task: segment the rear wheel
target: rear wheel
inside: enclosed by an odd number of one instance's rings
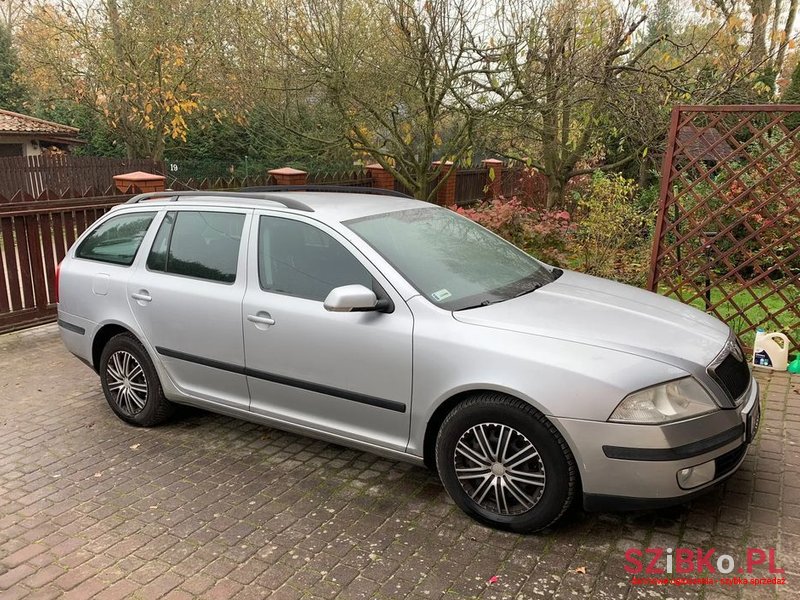
[[[123,333],[112,337],[103,350],[100,360],[100,373],[101,383],[107,402],[118,417],[131,424],[139,426],[153,426],[163,422],[172,414],[173,406],[164,396],[155,368],[142,345],[131,334]]]
[[[437,468],[444,486],[457,505],[474,518],[494,527],[520,532],[532,532],[551,526],[566,512],[573,500],[578,484],[577,469],[571,451],[557,430],[547,418],[525,402],[499,394],[482,393],[460,404],[446,417],[437,436],[436,451]]]

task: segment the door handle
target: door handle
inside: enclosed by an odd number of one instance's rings
[[[259,313],[255,315],[248,315],[247,317],[248,321],[252,322],[259,325],[265,325],[270,326],[275,324],[275,320],[270,317],[267,313]]]
[[[146,290],[140,290],[139,292],[135,292],[131,294],[132,298],[138,301],[145,302],[151,302],[152,298]]]

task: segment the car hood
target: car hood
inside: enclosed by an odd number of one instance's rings
[[[516,298],[483,307],[453,312],[454,318],[463,323],[567,340],[640,355],[684,368],[688,367],[687,362],[705,367],[719,354],[730,334],[729,327],[717,319],[687,305],[647,291],[596,277],[567,271],[556,280],[535,291]]]

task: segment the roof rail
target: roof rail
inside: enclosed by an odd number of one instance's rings
[[[125,204],[135,204],[143,201],[161,199],[177,201],[182,197],[211,197],[244,198],[260,200],[265,200],[282,205],[287,208],[308,212],[314,212],[313,208],[295,199],[282,196],[267,195],[263,193],[257,193],[250,191],[232,191],[228,192],[220,191],[166,191],[150,192],[137,195],[128,200]]]
[[[401,192],[377,188],[362,187],[356,186],[343,186],[312,184],[306,185],[282,185],[260,186],[243,188],[239,191],[248,193],[259,192],[277,192],[298,191],[321,192],[344,193],[379,195],[413,199],[413,197]]]

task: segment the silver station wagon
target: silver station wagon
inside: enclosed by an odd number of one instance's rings
[[[732,474],[740,465],[759,423],[759,392],[735,336],[725,324],[699,311],[653,293],[546,265],[453,211],[378,190],[260,189],[236,193],[168,192],[141,195],[110,211],[79,238],[60,266],[58,321],[65,346],[98,373],[109,406],[121,419],[136,426],[153,426],[166,420],[177,402],[435,468],[453,501],[469,515],[489,525],[524,533],[553,525],[579,496],[586,510],[653,508],[686,501]]]

